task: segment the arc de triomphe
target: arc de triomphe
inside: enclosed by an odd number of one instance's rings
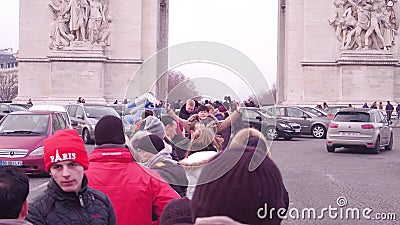
[[[375,101],[385,101],[400,102],[400,74],[399,53],[400,45],[398,31],[400,15],[400,3],[396,0],[279,0],[278,73],[278,91],[277,102],[287,104],[314,104],[324,102],[332,104],[362,104],[366,101],[369,105]]]
[[[160,55],[159,62],[148,75],[145,79],[130,79],[134,73],[144,61],[161,49],[167,47],[168,39],[168,0],[47,0],[20,0],[20,11],[19,36],[20,42],[18,59],[19,63],[19,94],[16,101],[25,101],[30,97],[35,103],[50,102],[63,104],[76,100],[79,95],[89,102],[113,102],[117,98],[120,102],[124,98],[128,83],[132,81],[135,86],[130,96],[138,96],[148,91],[157,78],[159,68],[166,60]],[[154,88],[158,96],[163,97],[164,82],[159,82],[160,87]]]

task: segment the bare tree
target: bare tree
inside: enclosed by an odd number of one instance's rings
[[[248,99],[253,101],[255,105],[271,105],[275,104],[276,94],[277,91],[276,86],[274,83],[271,88],[266,90],[262,93],[257,95],[257,96],[253,94],[248,97]]]
[[[16,97],[17,97],[18,93],[18,84],[17,69],[6,69],[0,71],[0,97],[1,101],[10,101]]]
[[[170,102],[174,102],[178,100],[185,100],[193,97],[198,95],[198,92],[193,82],[188,78],[180,71],[179,71],[169,70],[166,75],[168,80],[167,91],[168,89],[168,95],[167,100]]]

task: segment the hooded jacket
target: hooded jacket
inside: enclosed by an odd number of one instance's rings
[[[111,225],[116,225],[116,219],[112,204],[109,198],[105,194],[98,191],[87,186],[88,182],[86,176],[83,177],[82,188],[78,193],[72,192],[64,192],[53,179],[51,179],[46,190],[34,200],[33,204],[29,204],[29,213],[26,220],[36,225],[49,225],[53,224],[62,225],[102,225],[106,224]]]
[[[158,172],[163,179],[182,197],[186,196],[187,186],[188,186],[188,182],[184,168],[180,165],[179,165],[177,161],[173,160],[171,156],[171,152],[172,150],[170,145],[166,145],[166,147],[147,161],[143,165]]]
[[[153,223],[152,218],[153,214],[160,216],[164,208],[170,200],[180,197],[160,176],[157,172],[146,168],[136,163],[129,149],[122,146],[110,145],[103,145],[94,149],[89,155],[89,168],[86,172],[89,182],[89,186],[97,189],[103,192],[109,196],[115,209],[118,224],[125,225],[133,224],[135,225],[139,224],[144,225]]]

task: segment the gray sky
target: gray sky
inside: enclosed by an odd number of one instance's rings
[[[276,82],[277,46],[277,8],[278,0],[170,0],[169,43],[170,46],[185,42],[198,41],[207,41],[220,43],[229,46],[238,50],[247,56],[258,66],[269,85]],[[18,36],[18,12],[19,0],[0,0],[0,44],[0,48],[12,47],[16,52],[19,43]],[[227,83],[233,89],[237,90],[239,96],[243,98],[248,95],[249,90],[243,87],[243,85],[233,73],[223,68],[213,65],[207,65],[198,63],[186,66],[182,66],[174,69],[182,71],[187,76],[192,78],[201,77],[211,77],[216,78],[215,74],[218,74],[217,78]]]

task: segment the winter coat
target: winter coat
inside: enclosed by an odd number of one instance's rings
[[[199,151],[201,152],[196,152],[190,155],[186,158],[180,161],[180,162],[183,166],[185,170],[188,181],[188,186],[186,196],[190,199],[191,199],[195,190],[195,187],[197,184],[198,179],[204,166],[208,161],[210,159],[216,155],[218,153],[215,151]]]
[[[139,224],[143,225],[152,224],[152,219],[153,213],[160,216],[164,208],[171,199],[179,198],[178,194],[162,179],[158,173],[150,169],[144,167],[135,162],[133,157],[128,148],[102,145],[94,149],[89,155],[89,168],[86,172],[89,182],[89,186],[97,189],[107,194],[110,198],[113,204],[117,218],[117,223],[123,225],[135,225]]]
[[[189,130],[190,123],[196,120],[203,124],[207,127],[215,128],[216,133],[218,133],[225,129],[229,128],[232,124],[233,123],[240,118],[241,114],[237,111],[236,110],[232,113],[225,120],[219,121],[215,116],[211,115],[204,119],[200,119],[198,115],[196,114],[195,114],[191,116],[186,120],[179,118],[172,110],[168,110],[168,115],[175,119],[174,120],[182,122],[183,127],[186,131],[190,131]]]
[[[87,186],[88,182],[86,176],[83,177],[82,188],[78,193],[72,192],[64,192],[52,178],[50,181],[48,187],[44,192],[35,199],[33,203],[29,204],[29,212],[26,220],[35,225],[47,224],[68,225],[74,224],[75,225],[103,225],[105,224],[112,225],[116,224],[116,219],[112,204],[109,198],[103,193]]]
[[[170,153],[171,151],[170,146],[166,145],[167,147],[151,158],[145,163],[143,165],[158,172],[165,181],[182,197],[186,196],[187,186],[188,186],[188,182],[184,168],[180,165],[179,165],[177,161],[173,160]]]

